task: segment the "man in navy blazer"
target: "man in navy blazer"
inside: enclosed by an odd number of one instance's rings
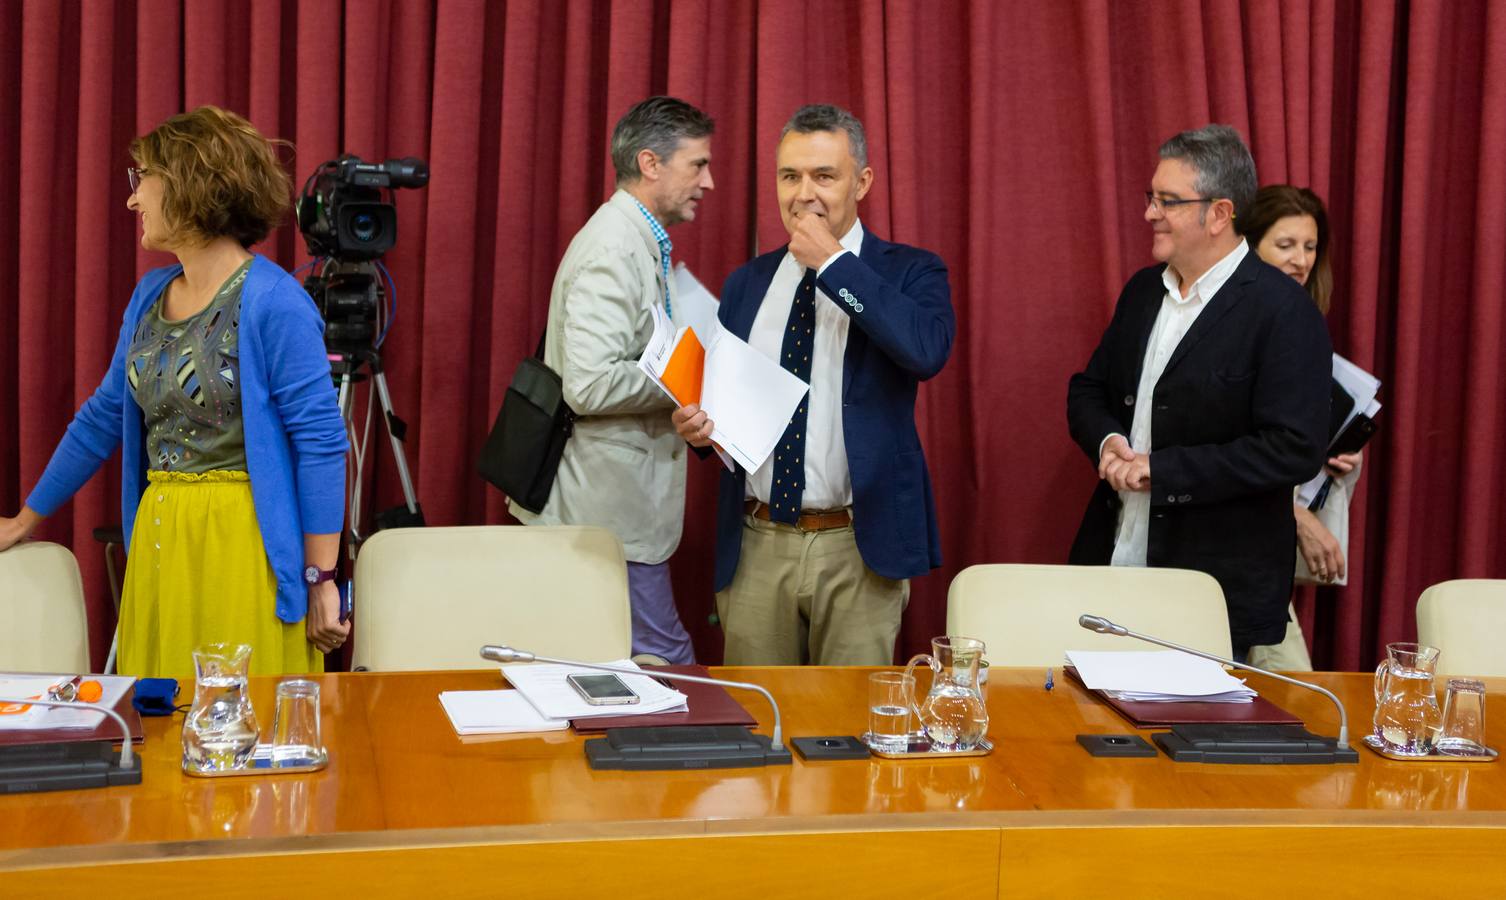
[[[1325,461],[1332,351],[1321,314],[1295,280],[1261,261],[1234,230],[1233,220],[1250,206],[1257,187],[1254,163],[1241,137],[1229,126],[1212,125],[1177,135],[1165,143],[1146,200],[1156,265],[1137,272],[1125,286],[1103,338],[1083,371],[1070,378],[1067,417],[1073,438],[1097,465],[1100,478],[1071,551],[1071,563],[1177,567],[1207,572],[1219,582],[1228,606],[1233,651],[1242,659],[1251,646],[1278,643],[1284,635],[1296,537],[1291,507],[1292,487],[1313,477]]]
[[[956,333],[946,269],[935,253],[882,240],[859,223],[856,206],[872,184],[862,124],[848,112],[832,106],[807,106],[796,112],[783,131],[777,157],[777,185],[782,219],[792,238],[787,246],[754,259],[730,275],[723,288],[719,316],[724,327],[811,384],[774,453],[756,472],[722,472],[719,496],[715,582],[728,664],[804,664],[889,665],[908,596],[908,580],[940,565],[939,538],[930,481],[913,416],[918,384],[942,370]],[[672,415],[679,434],[698,448],[706,446],[714,424],[693,404]]]

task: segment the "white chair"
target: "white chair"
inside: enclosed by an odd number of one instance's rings
[[[82,582],[76,559],[66,547],[48,542],[22,542],[0,553],[0,672],[84,673],[89,671],[88,627]]]
[[[477,655],[483,644],[503,644],[539,654],[597,662],[627,658],[631,651],[631,625],[625,556],[619,539],[605,528],[564,526],[481,526],[391,529],[373,534],[360,549],[354,574],[354,666],[371,670],[476,669],[491,665]]]
[[[1441,649],[1438,667],[1439,674],[1482,677],[1506,676],[1506,580],[1465,579],[1447,581],[1428,587],[1419,598],[1416,612],[1419,642]]]
[[[1216,580],[1202,572],[1165,568],[1008,564],[974,565],[960,572],[951,583],[948,596],[947,632],[984,640],[988,660],[995,666],[1059,666],[1067,650],[1142,651],[1164,649],[1132,638],[1093,633],[1077,624],[1082,613],[1101,616],[1130,629],[1228,658],[1233,651],[1224,596]]]

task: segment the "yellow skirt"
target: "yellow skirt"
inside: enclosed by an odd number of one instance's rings
[[[251,674],[290,674],[323,672],[323,656],[307,641],[304,622],[285,623],[275,615],[277,584],[260,534],[247,473],[221,470],[202,474],[149,471],[148,488],[138,507],[127,564],[119,625],[119,672],[140,677],[172,677],[191,684],[194,678],[193,650],[205,642],[247,643],[252,647]]]

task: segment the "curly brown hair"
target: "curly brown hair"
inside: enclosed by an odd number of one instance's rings
[[[1264,235],[1279,219],[1291,216],[1311,216],[1316,223],[1318,236],[1315,262],[1305,287],[1323,314],[1328,313],[1332,291],[1332,274],[1329,256],[1329,233],[1327,216],[1322,200],[1310,189],[1284,184],[1275,184],[1260,187],[1248,212],[1236,224],[1240,233],[1245,236],[1252,250],[1258,246]]]
[[[288,146],[287,142],[267,140],[250,122],[236,113],[208,105],[172,117],[130,143],[129,153],[140,167],[161,178],[163,186],[162,211],[166,226],[175,236],[192,241],[205,241],[224,236],[234,237],[244,248],[259,242],[286,217],[291,204],[292,182],[277,157],[277,145]]]

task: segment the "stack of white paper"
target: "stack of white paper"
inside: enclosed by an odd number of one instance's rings
[[[1116,699],[1134,701],[1250,702],[1258,694],[1242,681],[1230,675],[1216,662],[1175,650],[1117,652],[1091,651],[1067,651],[1067,662],[1076,668],[1078,675],[1089,689],[1099,690]]]
[[[507,679],[539,714],[548,719],[564,720],[590,717],[640,715],[687,710],[686,696],[647,675],[618,674],[619,678],[639,697],[639,702],[631,704],[594,705],[587,703],[565,679],[570,674],[593,674],[596,670],[560,664],[519,664],[500,667]],[[618,668],[639,669],[630,659],[605,663]]]
[[[517,690],[491,690],[487,691],[456,691],[440,692],[439,699],[457,734],[464,735],[557,731],[569,727],[569,720],[544,718]]]
[[[717,318],[718,302],[682,265],[676,269],[675,317],[672,321],[660,304],[652,308],[654,331],[637,365],[676,403],[697,402],[713,423],[711,438],[729,469],[739,464],[748,472],[756,471],[769,457],[810,386],[741,339],[722,328]],[[704,351],[699,397],[677,396],[662,379],[688,328],[692,328]]]

